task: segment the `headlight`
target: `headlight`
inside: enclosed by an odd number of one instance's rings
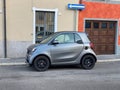
[[[37,49],[35,48],[33,48],[32,51],[33,52]]]

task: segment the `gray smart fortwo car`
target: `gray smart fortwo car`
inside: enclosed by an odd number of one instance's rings
[[[76,32],[57,32],[52,35],[48,37],[42,41],[38,44],[34,44],[28,47],[27,52],[26,58],[26,62],[31,66],[34,66],[35,69],[39,71],[44,71],[48,69],[51,65],[79,65],[84,69],[92,69],[94,67],[97,60],[96,55],[92,49],[92,45],[93,46],[87,36],[86,33]]]

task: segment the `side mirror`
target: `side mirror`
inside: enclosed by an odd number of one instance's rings
[[[52,44],[55,45],[55,44],[59,44],[59,41],[57,40],[53,40]]]
[[[83,44],[82,40],[79,40],[75,43],[82,44]]]

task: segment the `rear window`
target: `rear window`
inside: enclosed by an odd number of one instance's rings
[[[83,43],[81,37],[77,34],[75,34],[75,42],[81,44]]]
[[[79,33],[80,37],[81,36],[83,43],[90,43],[90,40],[88,38],[86,33]]]

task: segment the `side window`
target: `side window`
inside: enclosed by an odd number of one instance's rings
[[[64,43],[64,34],[59,35],[58,38],[57,36],[55,40],[59,42],[60,43]]]
[[[83,43],[81,37],[77,34],[75,34],[75,42],[81,44]]]
[[[73,34],[69,33],[71,34],[65,34],[65,43],[74,43],[74,34]]]
[[[74,34],[69,33],[67,34],[62,34],[55,38],[57,39],[54,39],[60,43],[74,43]]]

